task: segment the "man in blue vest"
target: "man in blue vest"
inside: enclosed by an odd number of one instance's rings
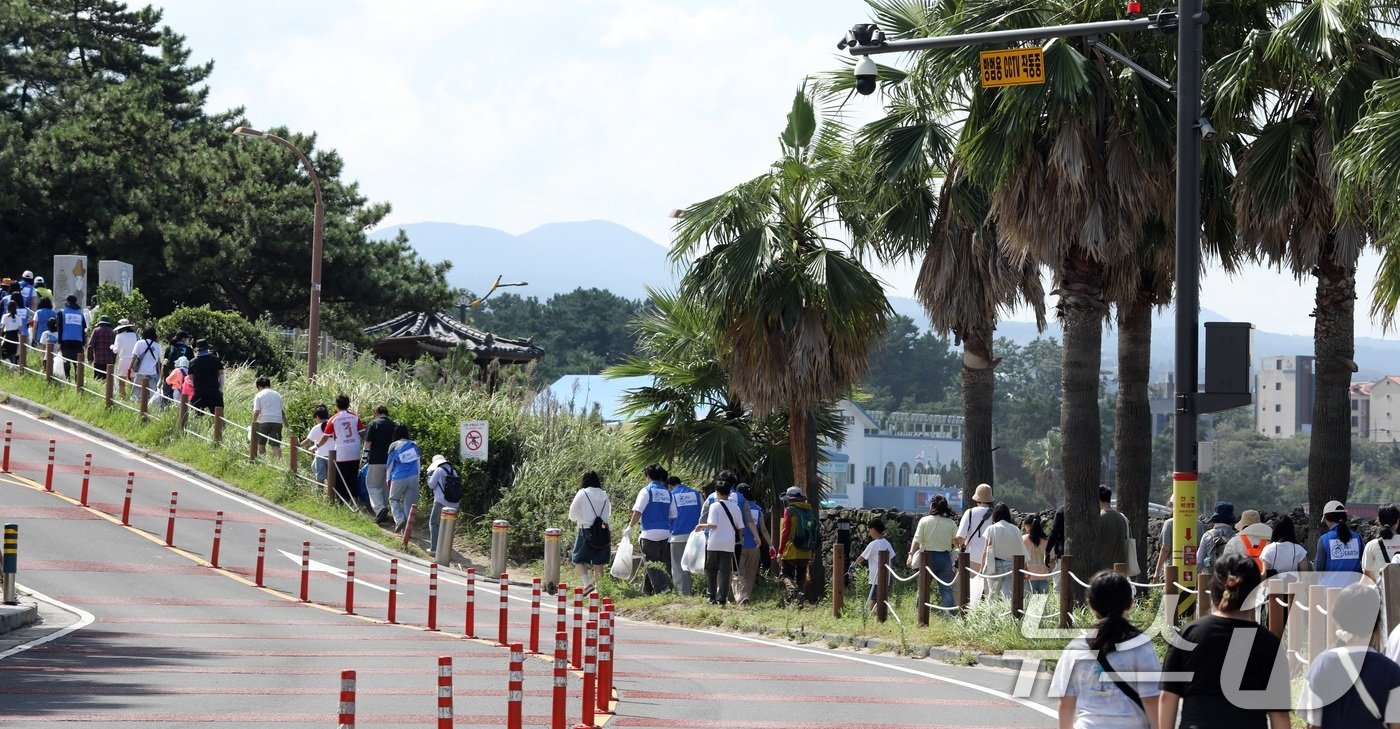
[[[700,492],[683,484],[679,477],[672,475],[667,480],[677,515],[671,525],[670,552],[670,575],[673,583],[680,594],[687,596],[692,595],[692,575],[681,566],[687,542],[699,521],[700,511]]]
[[[31,271],[27,270],[23,272],[20,284],[20,292],[23,298],[24,307],[31,310],[37,308],[37,303],[35,293],[34,275]]]
[[[80,362],[86,338],[87,319],[75,296],[69,295],[66,300],[64,308],[57,314],[59,321],[59,347],[62,354],[65,377],[71,379],[71,363]]]
[[[669,545],[672,534],[671,526],[677,515],[677,509],[666,483],[668,476],[666,469],[657,464],[652,464],[644,470],[649,482],[638,494],[633,507],[629,530],[634,530],[639,521],[641,525],[640,539],[643,557],[647,565],[643,589],[647,596],[670,590],[666,566],[670,561]],[[654,564],[663,565],[657,568]]]

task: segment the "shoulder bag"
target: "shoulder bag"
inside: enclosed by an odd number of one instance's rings
[[[716,500],[715,504],[720,506],[735,533],[734,559],[736,567],[743,548],[742,540],[743,532],[739,530],[733,518],[724,501]]]
[[[1140,695],[1131,685],[1121,679],[1107,661],[1107,652],[1106,647],[1097,652],[1096,659],[1104,674],[1141,710],[1146,714],[1146,710]]]

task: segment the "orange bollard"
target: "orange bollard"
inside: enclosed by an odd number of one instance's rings
[[[301,602],[309,602],[309,556],[310,548],[309,541],[304,541],[303,545],[301,563],[300,588],[300,598]]]
[[[83,475],[80,490],[80,504],[85,507],[89,506],[88,499],[91,471],[92,454],[86,452],[84,462]]]
[[[567,699],[568,651],[568,633],[561,629],[555,633],[555,645],[553,669],[553,699],[551,729],[567,729],[566,707]],[[561,604],[563,601],[563,585],[560,585]]]
[[[398,558],[393,558],[390,562],[389,590],[388,594],[387,617],[388,624],[396,624],[397,591],[398,567]]]
[[[443,655],[439,660],[438,687],[438,716],[437,723],[438,729],[452,729],[453,719],[452,657]]]
[[[535,655],[540,654],[539,647],[540,613],[542,579],[537,577],[532,579],[532,597],[529,636],[530,654]]]
[[[613,653],[613,616],[612,607],[605,605],[602,610],[600,615],[598,647],[598,669],[596,694],[597,698],[597,712],[602,713],[609,713],[611,696]]]
[[[521,644],[515,643],[510,645],[510,660],[509,667],[508,690],[507,729],[523,729],[523,649]]]
[[[263,587],[266,541],[266,528],[260,528],[255,571],[255,585],[258,587]]]
[[[171,495],[165,540],[166,547],[173,547],[174,533],[176,516],[178,492],[173,490]]]
[[[583,669],[583,596],[582,587],[575,587],[573,594],[572,649],[572,666],[576,669]]]
[[[221,536],[223,520],[223,511],[217,511],[214,525],[212,546],[211,547],[211,565],[215,568],[219,568],[219,561],[221,541]]]
[[[53,492],[53,482],[54,466],[56,446],[56,440],[50,438],[49,443],[48,457],[44,487],[46,492]]]
[[[355,570],[355,551],[347,551],[347,558],[346,579],[345,596],[345,613],[349,615],[354,615],[354,600]]]
[[[502,573],[499,577],[499,591],[500,595],[499,610],[498,641],[498,645],[506,646],[508,638],[508,593],[509,579],[508,574]]]
[[[356,672],[352,670],[343,670],[341,674],[341,686],[339,708],[339,729],[353,729],[355,722],[355,716]]]
[[[121,515],[121,524],[124,526],[130,526],[130,513],[134,479],[134,472],[128,472],[127,482],[126,484]]]
[[[431,562],[429,575],[427,626],[428,631],[437,631],[437,613],[438,565]]]
[[[564,583],[559,583],[556,587],[557,610],[556,621],[556,632],[561,633],[566,633],[566,649],[567,647],[567,618],[568,614],[567,607],[567,601],[568,585]]]
[[[475,638],[475,568],[467,568],[467,573],[464,615],[464,638]]]
[[[5,431],[3,449],[3,456],[0,460],[0,470],[6,473],[10,473],[10,463],[11,445],[13,430],[13,425],[12,421],[7,421],[5,427]]]
[[[584,669],[582,699],[582,715],[580,723],[574,725],[574,729],[595,729],[595,703],[597,659],[597,622],[589,621],[586,626],[585,631]]]

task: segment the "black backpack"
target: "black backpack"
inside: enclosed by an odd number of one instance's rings
[[[589,548],[599,550],[611,548],[611,536],[609,523],[602,519],[592,501],[584,494],[585,499],[595,514],[595,519],[591,526],[585,539],[585,543]]]
[[[442,487],[443,498],[447,501],[453,503],[459,503],[463,495],[462,483],[459,474],[449,464],[445,463],[440,467],[445,469],[445,475]]]

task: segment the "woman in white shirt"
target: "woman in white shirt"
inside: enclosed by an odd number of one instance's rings
[[[716,500],[708,510],[706,523],[699,523],[694,531],[706,531],[708,535],[705,568],[710,603],[723,606],[730,601],[730,586],[735,560],[735,546],[740,540],[738,524],[743,520],[742,511],[731,498],[732,485],[727,481],[718,481],[716,485]]]
[[[1379,584],[1385,564],[1400,563],[1400,534],[1397,534],[1397,529],[1400,525],[1400,509],[1394,504],[1386,504],[1378,510],[1377,524],[1381,527],[1379,538],[1371,540],[1364,549],[1362,559],[1362,571],[1374,581]]]
[[[1306,548],[1297,543],[1295,526],[1290,517],[1282,516],[1274,522],[1271,542],[1262,551],[1260,558],[1263,563],[1266,577],[1309,570]]]
[[[6,303],[5,313],[0,318],[0,335],[3,335],[3,359],[16,365],[18,362],[18,346],[22,332],[22,323],[17,312],[17,305],[12,299]]]
[[[987,543],[987,550],[983,565],[983,574],[988,575],[989,588],[988,593],[992,597],[1000,593],[1009,600],[1011,596],[1013,581],[1021,576],[1012,573],[1013,558],[1018,555],[1026,558],[1027,555],[1021,532],[1013,522],[1009,507],[1004,503],[998,503],[992,511],[992,524],[986,528],[984,533]],[[1005,575],[1000,577],[995,577],[991,575]]]
[[[301,444],[305,448],[315,447],[314,458],[312,464],[313,473],[317,482],[324,483],[327,477],[329,455],[334,446],[334,441],[324,439],[325,424],[329,418],[328,406],[321,404],[314,409],[314,422]]]
[[[120,396],[124,398],[127,396],[127,381],[135,345],[139,340],[133,324],[127,319],[119,319],[118,325],[115,329],[114,342],[111,346],[113,351],[117,356],[117,361],[113,372],[118,375],[117,382]]]
[[[575,495],[569,510],[569,517],[578,527],[572,558],[580,576],[580,582],[586,593],[601,580],[604,569],[610,558],[610,534],[606,537],[609,541],[609,546],[590,546],[595,520],[601,519],[610,532],[611,518],[611,506],[609,494],[601,488],[601,479],[595,471],[588,471],[581,477],[581,488]]]
[[[1076,638],[1066,647],[1055,669],[1049,694],[1059,697],[1059,728],[1064,729],[1156,729],[1158,724],[1159,683],[1152,678],[1162,671],[1150,638],[1134,627],[1125,617],[1133,602],[1133,590],[1126,577],[1112,572],[1101,572],[1091,581],[1088,593],[1089,605],[1099,620],[1087,637]],[[1106,663],[1117,680],[1110,680],[1102,664]]]

